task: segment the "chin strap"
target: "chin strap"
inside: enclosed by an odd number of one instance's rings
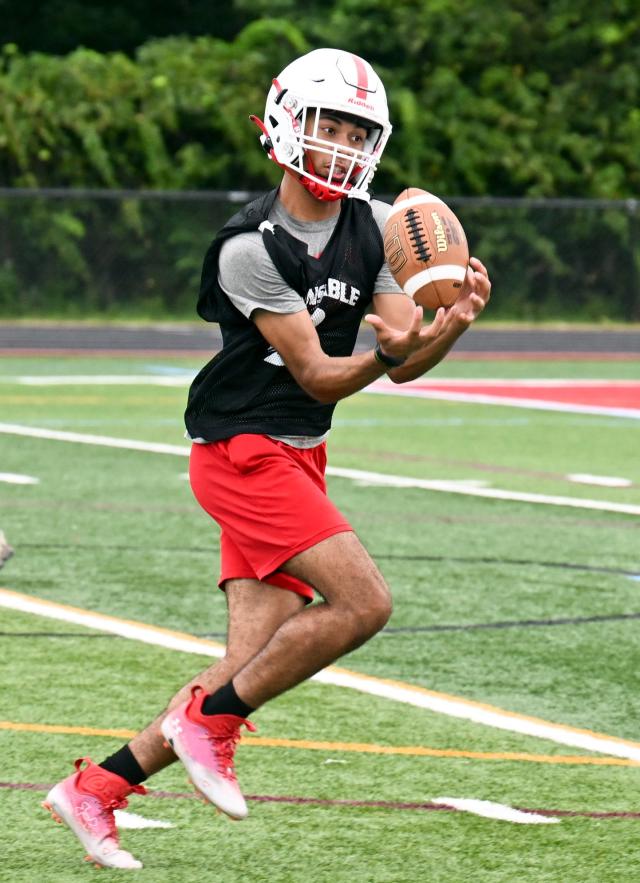
[[[310,194],[319,200],[323,201],[334,202],[344,198],[348,195],[342,192],[336,191],[328,185],[323,184],[321,181],[313,180],[299,174],[300,182]],[[317,174],[310,158],[306,155],[306,161],[308,165],[310,173],[314,175],[317,180]],[[350,189],[352,185],[348,184],[346,186]]]
[[[304,188],[313,196],[320,201],[334,202],[346,198],[347,194],[342,192],[338,192],[318,182],[312,180],[300,175],[298,179]]]
[[[312,180],[277,161],[271,139],[264,123],[256,115],[250,115],[250,119],[260,130],[263,137],[261,141],[264,150],[272,161],[301,184],[315,198],[321,201],[333,202],[346,198],[347,193],[339,192],[317,180]],[[308,156],[307,161],[310,168],[310,172],[315,175],[315,170]],[[349,190],[352,185],[348,184]]]

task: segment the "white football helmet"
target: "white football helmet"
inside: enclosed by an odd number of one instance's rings
[[[289,64],[274,81],[267,97],[264,121],[251,117],[262,131],[261,142],[271,159],[295,177],[318,199],[331,201],[351,196],[369,199],[368,188],[391,131],[385,90],[381,81],[369,63],[347,51],[325,48],[312,51]],[[318,126],[321,111],[366,128],[367,135],[363,143],[347,147],[323,138]],[[327,155],[329,161],[323,164],[323,175],[316,171],[307,154],[308,150]]]

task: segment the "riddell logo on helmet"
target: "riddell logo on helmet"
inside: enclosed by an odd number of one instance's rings
[[[360,107],[366,108],[367,110],[374,111],[375,107],[369,103],[365,101],[358,99],[352,98],[347,99],[347,103],[356,105]]]

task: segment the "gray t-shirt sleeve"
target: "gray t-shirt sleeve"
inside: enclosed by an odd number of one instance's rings
[[[273,264],[264,246],[261,233],[248,232],[239,234],[225,241],[220,251],[218,281],[224,291],[234,305],[248,319],[257,308],[278,313],[295,313],[307,309],[304,300],[297,292],[288,286]]]
[[[374,294],[383,293],[397,293],[406,296],[395,280],[385,260],[376,279],[374,290]],[[390,205],[379,200],[372,199],[370,203],[374,219],[378,225],[382,236],[384,236],[384,226],[391,209]]]

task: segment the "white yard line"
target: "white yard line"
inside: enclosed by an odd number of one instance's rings
[[[10,379],[22,385],[43,387],[48,386],[87,385],[144,385],[174,387],[189,387],[196,373],[186,373],[175,375],[49,375],[22,376]]]
[[[482,817],[520,824],[559,824],[560,819],[544,816],[538,813],[520,811],[510,806],[484,800],[449,797],[440,797],[429,801],[435,805],[451,807],[460,811],[468,812]]]
[[[327,467],[327,475],[351,480],[362,484],[401,488],[413,488],[436,492],[459,494],[492,499],[605,511],[640,516],[640,505],[616,503],[611,501],[507,491],[499,489],[481,487],[469,481],[426,480],[410,477],[337,467]],[[105,436],[62,431],[0,422],[0,433],[43,439],[102,446],[146,452],[185,456],[189,456],[190,448],[183,445],[173,445]]]
[[[620,488],[629,487],[634,484],[631,480],[618,476],[607,476],[579,473],[570,473],[565,476],[569,481],[576,483],[593,485],[605,487]]]
[[[115,809],[114,815],[118,829],[131,829],[160,828],[165,829],[175,827],[174,823],[146,818],[136,813]]]
[[[409,684],[369,676],[332,666],[316,674],[312,680],[357,691],[495,728],[541,738],[561,744],[640,762],[640,743],[630,741],[522,715],[460,697],[430,690]],[[172,650],[217,658],[224,656],[224,646],[220,643],[134,621],[119,618],[45,600],[0,588],[0,607],[71,623]]]
[[[189,456],[190,448],[183,445],[173,445],[128,439],[122,439],[109,436],[96,435],[54,430],[8,423],[0,423],[0,433],[10,434],[41,439],[76,443],[156,453]]]
[[[36,477],[23,474],[0,472],[0,482],[12,484],[19,484],[23,485],[38,484],[40,480]]]
[[[541,400],[514,396],[510,397],[474,392],[473,387],[510,387],[525,390],[531,387],[542,387],[551,389],[572,386],[585,388],[634,387],[639,383],[633,380],[599,380],[543,378],[509,379],[471,379],[422,378],[399,386],[383,379],[376,381],[362,391],[366,393],[469,403],[497,405],[522,408],[640,419],[640,409],[598,406]],[[31,386],[96,385],[150,385],[166,387],[188,387],[195,376],[191,371],[175,375],[28,375],[0,378],[0,382],[10,382]],[[441,389],[442,386],[459,386],[460,390]]]
[[[327,467],[327,475],[344,478],[368,485],[372,485],[401,488],[417,488],[430,491],[466,495],[501,500],[615,512],[625,514],[640,515],[640,505],[616,503],[609,501],[551,495],[516,492],[478,486],[471,482],[463,481],[427,480],[339,467]]]

